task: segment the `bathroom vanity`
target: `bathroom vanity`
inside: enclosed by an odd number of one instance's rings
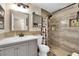
[[[24,37],[14,37],[6,38],[0,41],[0,56],[37,56],[37,39],[40,37],[34,36],[26,36]]]

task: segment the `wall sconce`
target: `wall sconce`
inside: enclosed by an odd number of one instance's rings
[[[23,6],[23,8],[27,8],[25,7],[29,8],[29,6],[22,3],[17,3],[18,8],[19,7]]]
[[[76,17],[76,18],[78,22],[79,16],[79,12],[78,10]],[[78,9],[79,7],[79,2],[78,4]]]
[[[79,12],[78,10],[76,17],[77,21],[79,18]]]

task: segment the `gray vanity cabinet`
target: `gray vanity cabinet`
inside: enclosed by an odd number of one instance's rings
[[[0,50],[0,56],[14,56],[15,54],[15,48],[13,47],[6,47],[1,49]]]
[[[3,49],[0,49],[0,56],[3,56],[4,54],[4,53]]]
[[[0,48],[0,56],[37,56],[37,40],[31,40],[24,42],[14,45],[2,48]]]
[[[28,41],[29,46],[28,50],[29,48],[28,52],[29,50],[29,57],[31,55],[32,56],[36,56],[37,54],[37,40],[31,40],[33,41]]]
[[[28,51],[29,53],[28,48],[29,48],[28,41],[27,43],[21,44],[18,46],[18,56],[28,56]]]

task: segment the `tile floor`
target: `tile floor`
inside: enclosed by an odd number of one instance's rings
[[[58,47],[54,46],[50,49],[50,53],[49,51],[48,56],[66,56],[71,55],[69,52],[62,49]]]

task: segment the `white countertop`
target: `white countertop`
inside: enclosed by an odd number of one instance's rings
[[[23,41],[32,40],[41,38],[40,37],[40,35],[35,36],[31,35],[26,35],[28,36],[21,37],[15,36],[17,37],[11,37],[5,38],[0,41],[0,45],[4,45],[8,44],[15,43]]]

